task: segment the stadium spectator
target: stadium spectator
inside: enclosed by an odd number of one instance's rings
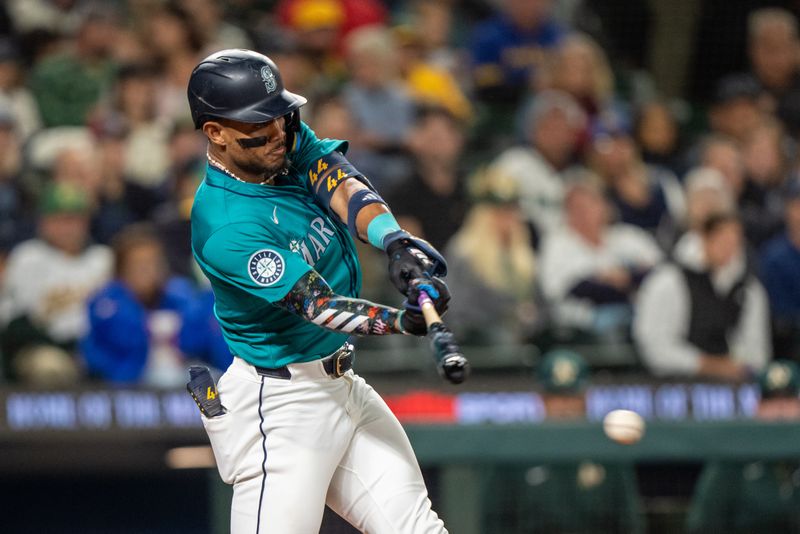
[[[800,531],[800,494],[797,477],[800,472],[800,464],[796,459],[778,460],[753,460],[744,462],[732,462],[712,461],[704,469],[696,485],[687,520],[687,533],[692,534],[723,532],[733,534],[748,534],[758,532],[774,534],[791,534]],[[776,361],[769,364],[760,375],[758,383],[761,395],[756,417],[762,421],[795,424],[800,420],[800,369],[795,362]]]
[[[160,76],[158,80],[155,101],[157,105],[157,116],[171,120],[190,119],[190,113],[186,101],[186,88],[192,71],[199,61],[201,51],[205,45],[202,34],[195,26],[190,14],[176,4],[168,3],[147,12],[140,31],[140,38],[149,45],[151,57],[159,71]]]
[[[583,109],[592,121],[605,112],[610,112],[616,107],[614,101],[614,78],[606,55],[602,48],[586,34],[574,33],[565,37],[547,58],[543,72],[536,78],[536,85],[540,90],[544,88],[559,90],[571,95]]]
[[[192,303],[194,290],[189,280],[170,277],[163,247],[155,231],[142,226],[130,226],[116,237],[113,244],[114,258],[114,279],[98,291],[88,303],[89,329],[80,346],[90,375],[111,382],[134,383],[140,382],[157,386],[176,386],[185,382],[184,358],[177,343],[182,323],[182,317]]]
[[[758,84],[751,78],[745,75],[731,75],[720,80],[717,84],[714,100],[709,110],[709,122],[712,132],[733,138],[738,143],[743,143],[750,132],[755,128],[762,118],[763,114],[759,101],[760,94]]]
[[[446,70],[456,77],[463,86],[469,77],[468,65],[464,64],[463,51],[455,47],[453,41],[456,12],[453,0],[412,0],[409,4],[410,16],[408,24],[415,29],[420,40],[420,44],[428,61],[435,66]]]
[[[618,118],[604,117],[594,123],[586,161],[590,168],[599,175],[607,189],[607,194],[618,215],[620,222],[636,226],[650,233],[665,250],[673,244],[678,228],[682,225],[685,214],[685,201],[682,189],[676,177],[668,170],[662,167],[650,166],[643,162],[637,146],[626,125]]]
[[[0,107],[0,248],[6,250],[20,241],[32,237],[33,233],[34,220],[30,213],[30,200],[29,196],[22,186],[21,176],[22,166],[21,142],[14,119],[8,111]]]
[[[401,26],[394,29],[394,36],[398,46],[398,53],[400,74],[405,82],[407,92],[418,105],[438,106],[443,107],[460,120],[466,123],[472,118],[473,112],[471,104],[453,76],[448,71],[429,62],[424,53],[423,42],[421,36],[415,28],[408,26]]]
[[[741,212],[746,236],[751,245],[758,247],[781,229],[780,219],[781,207],[780,188],[785,179],[787,155],[784,140],[776,123],[768,120],[760,119],[754,123],[739,145],[732,137],[714,134],[707,137],[701,142],[700,155],[701,165],[716,169],[721,172],[734,196],[737,208]]]
[[[737,203],[746,186],[746,180],[744,162],[739,146],[734,138],[720,134],[711,134],[700,141],[700,165],[714,169],[720,172]]]
[[[735,200],[726,180],[718,170],[710,167],[697,167],[689,172],[684,178],[687,204],[686,230],[677,242],[672,251],[673,257],[682,263],[697,265],[701,264],[703,255],[702,230],[706,222],[711,215],[722,213],[732,213],[735,209]]]
[[[125,136],[124,160],[126,177],[129,181],[142,187],[155,188],[161,184],[169,164],[167,145],[172,125],[169,118],[158,115],[157,103],[157,74],[151,66],[142,64],[122,65],[117,71],[115,84],[109,104],[97,114],[96,122],[119,123],[110,127],[124,129]]]
[[[769,337],[769,313],[766,292],[754,275],[750,273],[744,260],[742,227],[736,216],[729,214],[713,214],[705,221],[702,231],[702,254],[692,262],[680,261],[665,264],[645,279],[637,300],[633,334],[647,367],[657,376],[674,375],[708,377],[729,380],[743,380],[764,367],[771,357]]]
[[[570,184],[565,197],[565,225],[547,235],[542,244],[540,256],[540,283],[556,326],[571,328],[594,335],[624,336],[630,323],[632,300],[644,275],[661,260],[662,254],[652,237],[639,228],[622,223],[612,223],[609,206],[599,187],[586,180]]]
[[[789,167],[789,140],[785,135],[781,123],[775,119],[764,118],[747,136],[742,147],[742,156],[746,179],[744,189],[739,198],[739,210],[743,223],[748,244],[757,249],[781,231],[783,220],[783,190]]]
[[[683,175],[684,167],[679,125],[675,115],[666,103],[654,100],[641,105],[635,113],[633,124],[633,136],[640,150],[643,161],[647,164],[666,168],[679,176]]]
[[[5,4],[12,20],[14,29],[20,33],[34,32],[38,30],[46,30],[66,36],[74,34],[79,28],[86,14],[85,9],[88,2],[82,0],[60,1],[56,2],[49,0],[10,0]]]
[[[189,278],[193,278],[198,275],[191,249],[191,235],[190,216],[195,194],[205,171],[205,160],[199,159],[193,159],[185,162],[182,168],[175,170],[171,180],[166,201],[153,211],[152,218],[161,239],[165,247],[165,255],[171,273]]]
[[[487,469],[482,490],[483,525],[481,532],[504,533],[520,532],[575,533],[601,532],[634,534],[645,532],[644,516],[633,467],[629,464],[605,464],[587,459],[556,464],[520,465],[503,465]],[[585,418],[585,392],[590,372],[586,361],[576,353],[564,350],[556,350],[547,354],[539,365],[537,372],[547,419],[557,421],[579,420]]]
[[[523,116],[524,144],[506,149],[491,165],[500,173],[506,174],[517,182],[521,199],[521,206],[526,218],[533,224],[540,237],[561,226],[563,216],[562,208],[567,170],[573,162],[581,135],[586,125],[586,116],[574,99],[566,93],[548,90],[538,93],[527,107]]]
[[[6,109],[12,115],[17,132],[21,139],[25,140],[33,133],[41,127],[41,120],[36,102],[28,88],[24,86],[22,58],[18,47],[8,38],[0,39],[0,108]]]
[[[91,228],[93,239],[101,244],[109,244],[115,235],[127,225],[147,219],[163,200],[159,192],[142,186],[129,179],[125,169],[126,165],[126,141],[128,136],[126,126],[121,122],[110,120],[102,123],[95,131],[99,179]]]
[[[773,326],[773,338],[775,353],[780,357],[800,360],[800,275],[800,201],[800,182],[795,178],[787,190],[784,214],[786,226],[785,234],[776,237],[765,245],[760,258],[760,277],[769,295]]]
[[[477,97],[482,100],[517,104],[528,89],[532,87],[538,70],[543,66],[547,51],[556,46],[565,34],[552,19],[553,0],[501,0],[499,11],[494,17],[476,26],[472,34],[471,51],[473,71],[472,75]]]
[[[190,15],[193,25],[199,33],[205,45],[201,55],[205,56],[222,49],[243,48],[252,48],[252,41],[243,29],[224,20],[224,4],[213,0],[180,0],[179,5]]]
[[[358,29],[350,33],[346,41],[347,60],[353,79],[343,88],[343,97],[355,122],[354,135],[351,139],[353,146],[364,151],[358,163],[360,171],[370,178],[379,191],[388,190],[402,182],[411,173],[410,163],[404,152],[414,113],[414,107],[399,78],[396,48],[389,29],[377,25]]]
[[[519,200],[516,183],[507,176],[489,170],[475,177],[471,192],[476,201],[468,213],[463,226],[448,244],[445,255],[449,261],[448,284],[454,296],[448,317],[451,325],[465,342],[483,344],[523,342],[532,335],[538,318],[534,302],[536,273],[536,261],[528,230],[518,206]],[[495,324],[492,329],[486,329],[486,317],[491,317]]]
[[[309,97],[314,94],[313,90],[322,87],[329,91],[344,83],[349,76],[342,57],[343,53],[340,35],[345,15],[343,7],[338,0],[315,0],[295,1],[291,0],[281,3],[277,11],[278,19],[282,24],[284,32],[271,38],[271,48],[278,52],[274,58],[281,69],[281,73],[287,88]]]
[[[30,75],[29,83],[45,127],[64,126],[80,126],[85,124],[91,111],[111,85],[115,66],[111,60],[110,55],[117,26],[114,18],[108,11],[94,11],[83,20],[73,43],[67,50],[40,59],[34,66]]]
[[[464,142],[461,123],[444,108],[423,108],[418,112],[409,137],[409,147],[414,159],[415,169],[409,180],[395,188],[388,198],[389,204],[402,227],[432,243],[440,251],[461,226],[467,209],[467,197],[464,185],[465,174],[462,165]]]
[[[752,69],[752,76],[760,87],[768,111],[775,113],[793,135],[800,133],[800,44],[797,19],[791,12],[781,8],[766,8],[752,11],[748,17],[748,51]]]
[[[278,20],[285,26],[296,32],[299,39],[309,51],[314,50],[323,54],[340,51],[345,39],[352,31],[367,26],[382,25],[387,22],[388,14],[384,4],[378,0],[281,0],[275,10]]]
[[[56,152],[52,168],[51,182],[58,184],[68,184],[82,190],[83,194],[87,195],[93,207],[97,200],[101,183],[101,170],[97,164],[97,151],[95,146],[82,146],[77,142],[75,145],[67,144],[60,150]]]
[[[3,281],[4,330],[1,336],[4,356],[12,360],[22,355],[23,349],[39,346],[54,346],[72,352],[77,342],[85,333],[88,325],[84,311],[88,296],[107,281],[111,270],[111,254],[105,246],[89,244],[90,197],[73,183],[50,184],[43,193],[40,201],[38,237],[19,244],[11,251]],[[11,362],[12,369],[21,362]]]

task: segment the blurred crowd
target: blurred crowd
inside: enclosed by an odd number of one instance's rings
[[[800,360],[800,179],[796,137],[800,132],[800,36],[796,14],[780,7],[735,8],[722,31],[743,39],[726,71],[698,74],[684,43],[706,44],[707,17],[716,9],[715,1],[679,2],[686,23],[670,33],[675,21],[645,2],[590,0],[120,0],[7,0],[0,7],[0,345],[4,380],[28,382],[74,381],[79,378],[157,385],[179,385],[187,360],[200,360],[222,369],[231,360],[213,316],[213,297],[190,256],[189,219],[193,195],[206,169],[205,139],[192,126],[184,91],[193,66],[212,51],[245,46],[267,54],[277,62],[287,88],[310,99],[301,116],[320,136],[351,140],[347,156],[385,196],[402,226],[441,249],[449,260],[452,300],[449,323],[468,344],[532,343],[541,347],[629,345],[643,367],[655,375],[737,380],[752,379],[772,358]],[[392,302],[379,251],[363,250],[365,297]],[[656,59],[674,45],[667,76]]]

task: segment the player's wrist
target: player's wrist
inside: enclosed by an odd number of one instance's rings
[[[427,326],[423,317],[422,314],[407,310],[402,310],[398,318],[402,331],[405,335],[424,336],[427,334]]]
[[[389,253],[389,248],[392,244],[411,236],[406,231],[402,230],[397,221],[392,213],[388,212],[379,215],[373,218],[368,225],[367,230],[368,241],[374,246]]]

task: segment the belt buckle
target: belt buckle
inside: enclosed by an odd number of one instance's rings
[[[351,355],[353,351],[353,345],[346,343],[343,347],[338,350],[334,355],[334,376],[337,378],[341,377],[345,374],[346,370],[342,371],[342,364],[345,358]]]
[[[334,376],[337,378],[341,377],[344,373],[342,370],[342,362],[347,353],[346,351],[342,351],[335,355],[334,370]]]

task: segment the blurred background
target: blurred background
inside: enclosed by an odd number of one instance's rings
[[[797,0],[7,0],[0,5],[0,474],[3,530],[16,533],[226,533],[230,490],[218,478],[196,408],[184,388],[189,364],[200,362],[222,372],[231,360],[213,316],[213,295],[191,259],[189,215],[205,166],[205,140],[191,125],[185,93],[190,70],[205,56],[222,48],[250,47],[275,59],[288,89],[309,98],[301,117],[321,136],[351,140],[348,158],[376,185],[406,229],[431,241],[449,259],[452,302],[447,318],[473,364],[472,380],[457,388],[438,380],[425,340],[397,338],[359,340],[356,370],[374,385],[405,425],[424,471],[435,507],[453,533],[800,533],[800,198],[800,41]],[[402,300],[387,281],[384,253],[362,246],[363,297],[397,305]],[[617,407],[636,411],[648,421],[645,437],[626,447],[605,438],[599,421]],[[329,512],[322,533],[354,532]]]

